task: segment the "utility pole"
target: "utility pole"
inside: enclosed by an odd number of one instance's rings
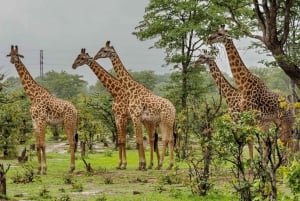
[[[40,76],[42,80],[43,78],[43,50],[40,50]]]

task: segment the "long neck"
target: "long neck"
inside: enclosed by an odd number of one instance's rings
[[[239,96],[239,93],[237,89],[231,85],[228,81],[224,76],[220,70],[215,62],[216,61],[210,61],[209,64],[210,71],[221,93],[226,100],[227,103],[231,101],[232,97],[236,97]]]
[[[116,96],[120,90],[120,84],[118,80],[109,73],[98,63],[94,60],[91,60],[88,64],[88,65],[95,74],[100,81],[101,81],[104,86],[109,92],[112,96]]]
[[[251,77],[252,75],[248,69],[246,67],[237,50],[234,44],[232,39],[227,39],[225,43],[224,43],[228,58],[231,70],[235,81],[238,86],[238,87],[242,86],[242,78],[245,77]]]
[[[110,61],[111,60],[115,73],[116,71],[117,77],[117,78],[122,86],[127,92],[128,93],[132,93],[133,90],[137,90],[137,88],[143,88],[144,90],[148,90],[141,84],[134,80],[124,66],[119,57],[117,54],[115,54],[110,57]]]
[[[15,64],[16,69],[18,73],[22,84],[25,91],[32,101],[46,92],[46,93],[50,93],[48,91],[36,83],[24,65],[20,60],[19,62]]]
[[[128,78],[132,80],[133,80],[131,76],[126,69],[123,64],[121,60],[117,54],[113,54],[110,58],[111,61],[115,72],[116,72],[116,74],[119,80],[128,80]]]

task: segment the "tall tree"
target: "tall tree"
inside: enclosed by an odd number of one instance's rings
[[[165,59],[166,63],[174,66],[174,68],[181,72],[181,90],[179,91],[181,102],[181,109],[186,108],[187,104],[188,91],[189,85],[188,81],[189,67],[196,52],[203,44],[206,31],[207,20],[205,20],[206,12],[206,7],[204,5],[203,1],[195,0],[180,1],[176,0],[151,0],[145,10],[145,14],[142,21],[140,21],[133,34],[137,36],[138,39],[143,40],[155,39],[156,40],[153,47],[165,49],[166,55]]]

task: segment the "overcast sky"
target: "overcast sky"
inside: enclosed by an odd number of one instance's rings
[[[44,64],[44,73],[51,70],[58,72],[65,71],[69,73],[83,75],[85,80],[92,84],[96,82],[97,78],[87,66],[83,66],[74,71],[71,67],[72,63],[79,53],[81,48],[86,48],[86,51],[93,57],[108,39],[115,48],[127,69],[135,71],[146,70],[152,70],[159,74],[171,72],[171,67],[161,67],[164,63],[164,54],[163,50],[153,49],[149,49],[154,41],[139,41],[132,33],[134,29],[143,18],[145,8],[148,4],[148,0],[111,0],[107,1],[99,0],[48,0],[44,1],[36,0],[11,0],[7,1],[3,1],[0,10],[0,71],[4,72],[10,76],[17,76],[16,70],[6,57],[10,50],[11,45],[18,45],[19,49],[19,53],[24,55],[23,63],[24,63],[33,77],[38,76],[40,67],[40,50],[43,50]],[[243,40],[239,40],[237,45],[246,65],[251,66],[257,66],[257,63],[262,57],[247,49],[247,44]],[[217,60],[222,70],[229,72],[226,56],[221,54]],[[107,69],[112,69],[109,59],[97,60],[101,64]]]

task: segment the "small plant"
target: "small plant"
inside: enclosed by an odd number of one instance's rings
[[[63,179],[65,184],[72,184],[73,183],[72,179],[73,179],[71,174],[67,174],[65,175],[64,175]]]
[[[65,194],[63,195],[62,196],[55,199],[55,201],[71,201],[71,199],[69,195]]]
[[[180,190],[173,188],[171,188],[170,191],[171,196],[177,199],[180,199],[182,196],[182,192]]]
[[[143,183],[148,183],[148,179],[147,178],[143,178],[139,177],[135,179],[137,180],[135,181]]]
[[[171,173],[167,173],[169,174],[163,175],[159,178],[158,183],[163,184],[177,184],[182,183],[181,180],[181,178],[175,173],[176,174]]]
[[[287,175],[288,180],[288,184],[294,194],[299,193],[300,191],[300,163],[294,162],[293,163],[290,169],[288,174]]]
[[[104,179],[104,184],[113,184],[113,180],[111,176],[106,176]]]
[[[164,192],[165,190],[166,192],[166,188],[162,185],[157,185],[156,187],[155,185],[155,190],[159,192],[160,193]]]
[[[47,190],[46,186],[42,186],[44,187],[40,190],[39,195],[40,197],[47,198],[51,198],[51,195],[50,197],[49,192],[51,191]]]
[[[94,201],[107,201],[107,199],[105,195],[101,195],[100,197],[96,198],[96,200]]]
[[[83,191],[83,187],[82,184],[76,183],[74,183],[72,184],[73,192],[82,192]]]
[[[17,171],[15,175],[12,176],[13,183],[26,183],[33,182],[34,176],[34,170],[33,166],[29,164],[24,164],[26,165],[22,165],[22,169],[21,171]]]

